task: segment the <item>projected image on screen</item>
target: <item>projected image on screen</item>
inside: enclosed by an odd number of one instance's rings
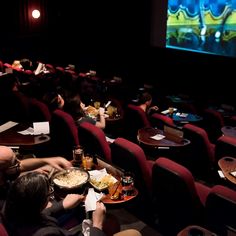
[[[168,0],[168,16],[167,23],[166,46],[168,47],[195,51],[222,55],[236,57],[236,0]]]

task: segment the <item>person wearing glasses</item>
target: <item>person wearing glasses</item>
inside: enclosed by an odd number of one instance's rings
[[[22,173],[27,171],[31,171],[33,170],[41,173],[48,174],[52,169],[53,168],[57,170],[67,169],[68,168],[72,166],[71,162],[62,157],[55,157],[35,158],[31,158],[20,160],[18,160],[13,150],[10,148],[6,146],[0,146],[0,209],[1,207],[1,200],[4,200],[6,196],[7,189],[8,189],[9,180],[13,180]]]
[[[56,217],[59,214],[65,214],[67,210],[77,207],[84,201],[85,197],[84,195],[76,194],[69,194],[62,200],[54,203],[48,207],[49,200],[52,193],[48,179],[45,175],[35,172],[29,172],[22,175],[15,180],[11,186],[2,213],[2,222],[10,236],[47,236],[51,235],[56,236],[75,236],[84,235],[79,231],[71,231],[61,227]],[[106,207],[102,202],[98,201],[96,204],[96,208],[92,213],[92,224],[89,229],[89,236],[104,236],[106,235],[103,229],[106,216]],[[114,234],[114,236],[142,236],[139,232],[133,229],[125,230]]]

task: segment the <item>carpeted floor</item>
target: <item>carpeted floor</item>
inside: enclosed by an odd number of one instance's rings
[[[121,230],[127,229],[131,229],[130,228],[138,230],[140,233],[141,231],[142,236],[162,236],[161,234],[138,219],[133,215],[123,208],[119,209],[109,209],[108,212],[117,217],[121,225]]]

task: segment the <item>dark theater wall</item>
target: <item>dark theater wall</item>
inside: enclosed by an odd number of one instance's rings
[[[57,0],[15,0],[15,1],[2,1],[0,19],[1,23],[0,54],[0,59],[10,62],[17,58],[28,57],[34,60],[42,60],[49,63],[64,64],[76,64],[82,69],[95,69],[107,75],[119,75],[135,84],[139,81],[149,82],[155,84],[160,88],[171,87],[172,93],[184,92],[193,93],[195,88],[200,92],[218,94],[222,96],[234,93],[233,86],[228,86],[235,63],[235,59],[168,49],[151,45],[150,35],[155,38],[162,37],[162,34],[150,32],[154,23],[150,22],[155,19],[155,27],[164,32],[164,26],[166,10],[163,0],[156,13],[153,8],[153,1],[157,4],[158,0],[124,0],[103,1],[91,0],[81,1],[69,0],[65,1]],[[42,24],[35,28],[28,21],[24,8],[32,4],[39,4],[43,11]]]
[[[147,46],[149,42],[149,5],[148,1],[137,1],[133,0],[127,1],[123,0],[105,1],[97,1],[93,0],[79,1],[69,0],[65,1],[51,0],[37,0],[29,1],[17,0],[10,3],[4,3],[1,7],[5,14],[0,18],[4,25],[2,33],[4,44],[1,44],[5,51],[6,57],[13,54],[13,57],[18,54],[29,54],[30,56],[46,58],[48,60],[76,61],[80,62],[83,58],[85,61],[100,62],[102,57],[107,58],[107,62],[114,61],[114,65],[118,62],[130,60],[140,54]],[[41,18],[37,28],[30,22],[30,18],[26,16],[24,7],[30,7],[32,2],[36,5],[40,5],[42,11],[43,23]]]

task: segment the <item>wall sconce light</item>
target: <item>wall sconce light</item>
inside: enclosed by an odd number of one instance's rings
[[[35,10],[32,11],[32,16],[34,19],[38,19],[40,16],[40,11],[35,9]]]

